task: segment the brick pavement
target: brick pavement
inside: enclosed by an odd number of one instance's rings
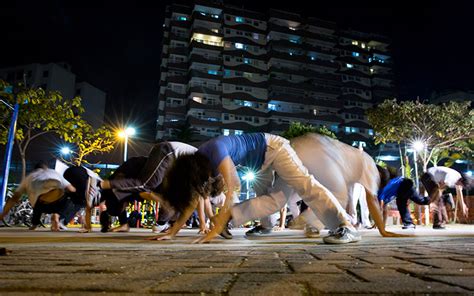
[[[455,294],[474,295],[474,226],[457,226],[444,232],[437,232],[426,228],[413,231],[418,237],[383,239],[374,231],[364,231],[364,239],[360,243],[336,246],[323,244],[321,239],[304,239],[299,231],[286,231],[264,238],[248,240],[243,237],[243,230],[234,230],[234,240],[217,239],[213,244],[199,245],[188,244],[195,238],[196,230],[185,230],[175,241],[157,242],[142,240],[151,234],[147,231],[135,231],[124,234],[94,232],[89,234],[81,234],[71,231],[56,234],[46,231],[29,232],[23,229],[10,229],[0,228],[0,247],[5,247],[12,252],[0,257],[0,295],[91,295],[100,293],[117,294],[185,294],[262,295],[389,294],[423,295],[440,294]]]

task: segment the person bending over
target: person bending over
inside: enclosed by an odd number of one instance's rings
[[[361,237],[347,218],[347,214],[332,193],[310,174],[290,145],[289,141],[279,136],[263,133],[253,133],[236,136],[221,136],[210,140],[201,145],[196,154],[179,157],[170,171],[164,188],[163,197],[167,199],[171,205],[184,214],[183,216],[189,216],[190,209],[200,196],[207,198],[215,188],[220,188],[215,184],[224,181],[226,199],[224,207],[216,217],[216,224],[211,232],[196,242],[206,242],[210,241],[221,232],[228,221],[232,217],[235,225],[240,225],[247,221],[264,217],[272,213],[268,213],[265,208],[270,204],[265,204],[261,207],[232,207],[233,195],[240,192],[240,181],[237,174],[236,166],[243,166],[252,168],[256,171],[275,171],[287,184],[295,189],[312,210],[316,212],[321,220],[331,231],[329,236],[324,238],[324,242],[340,244],[360,241]],[[179,229],[174,229],[168,238],[176,234]],[[263,188],[269,188],[271,184],[267,183]],[[284,205],[280,205],[275,211],[279,210]]]

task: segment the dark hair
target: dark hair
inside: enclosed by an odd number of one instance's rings
[[[389,181],[397,176],[395,169],[391,167],[387,167],[385,168],[379,165],[376,165],[377,168],[380,176],[380,185],[379,190],[383,189],[388,183]]]
[[[178,157],[168,171],[164,180],[162,188],[163,192],[163,196],[175,210],[182,212],[189,206],[196,197],[196,193],[206,197],[211,193],[212,186],[211,186],[213,170],[209,160],[207,157],[199,153],[184,155]]]
[[[49,167],[47,163],[43,161],[38,162],[34,167],[34,170],[39,169],[48,169]]]
[[[461,177],[460,181],[463,187],[468,190],[472,187],[473,180],[474,179],[465,173],[461,173]]]

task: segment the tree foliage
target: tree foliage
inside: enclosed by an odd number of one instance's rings
[[[287,130],[282,133],[281,136],[285,138],[290,139],[307,134],[308,133],[316,133],[330,137],[334,139],[337,139],[336,135],[331,131],[325,127],[315,127],[311,125],[306,125],[299,122],[292,122]]]
[[[21,103],[17,123],[17,127],[15,135],[15,142],[19,150],[22,161],[22,172],[24,178],[26,171],[26,158],[27,150],[32,141],[48,133],[54,133],[63,139],[68,142],[74,143],[77,149],[74,152],[73,162],[78,165],[88,161],[84,159],[87,155],[107,152],[113,149],[114,139],[112,132],[104,126],[94,131],[91,125],[82,119],[81,116],[84,111],[80,97],[75,97],[72,99],[64,99],[60,93],[56,91],[46,91],[40,88],[26,88],[19,85],[14,94],[9,94],[5,93],[4,89],[9,86],[6,82],[0,80],[0,95],[2,99],[13,105],[17,102]],[[8,129],[11,120],[10,116],[4,116],[0,118],[0,144],[6,144]],[[11,114],[6,106],[1,103],[0,110],[0,114]]]
[[[21,104],[17,122],[17,126],[15,136],[15,142],[18,148],[22,160],[23,176],[25,176],[26,170],[26,156],[27,150],[32,141],[48,133],[54,133],[62,135],[74,128],[75,123],[80,117],[80,115],[84,110],[81,104],[81,97],[76,97],[70,100],[64,99],[60,93],[56,91],[46,91],[41,88],[27,88],[20,85],[15,88],[15,94],[7,94],[3,91],[1,94],[3,99],[13,106],[17,101]],[[7,139],[7,132],[2,132],[0,140],[0,144],[5,144]],[[7,107],[2,104],[0,107],[2,113],[9,113]],[[6,118],[3,123],[4,127],[9,125],[9,118]],[[2,81],[3,89],[9,84]]]
[[[104,126],[94,130],[94,128],[84,120],[81,119],[76,122],[75,128],[69,132],[62,135],[62,138],[66,141],[74,144],[75,148],[72,152],[72,162],[76,165],[81,165],[85,163],[89,163],[86,159],[87,155],[92,155],[110,152],[114,147],[116,140],[114,133],[108,128]]]
[[[185,123],[172,129],[172,140],[180,141],[186,143],[188,143],[194,141],[197,133],[197,131],[195,128],[191,127],[189,123]]]
[[[395,100],[386,100],[381,104],[374,108],[368,111],[368,119],[375,131],[375,143],[395,142],[400,143],[410,143],[416,140],[424,141],[425,145],[425,150],[419,153],[423,163],[424,170],[426,170],[428,163],[433,156],[445,150],[460,152],[467,152],[470,148],[466,145],[466,141],[472,141],[474,133],[474,112],[470,107],[470,102],[450,102],[442,105],[424,104],[418,101],[412,101],[398,102]]]

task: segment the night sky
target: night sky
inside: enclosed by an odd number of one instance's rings
[[[108,93],[107,114],[112,122],[132,123],[139,126],[143,137],[152,139],[157,104],[162,28],[165,6],[172,1],[32,1],[3,1],[0,8],[1,48],[0,67],[32,63],[68,62],[80,81],[87,81]],[[328,1],[290,0],[291,5],[264,1],[224,1],[245,8],[264,12],[267,7],[286,10],[337,22],[340,28],[350,28],[387,35],[392,39],[392,51],[400,99],[428,98],[432,91],[450,89],[474,90],[473,19],[474,4],[470,1]]]

